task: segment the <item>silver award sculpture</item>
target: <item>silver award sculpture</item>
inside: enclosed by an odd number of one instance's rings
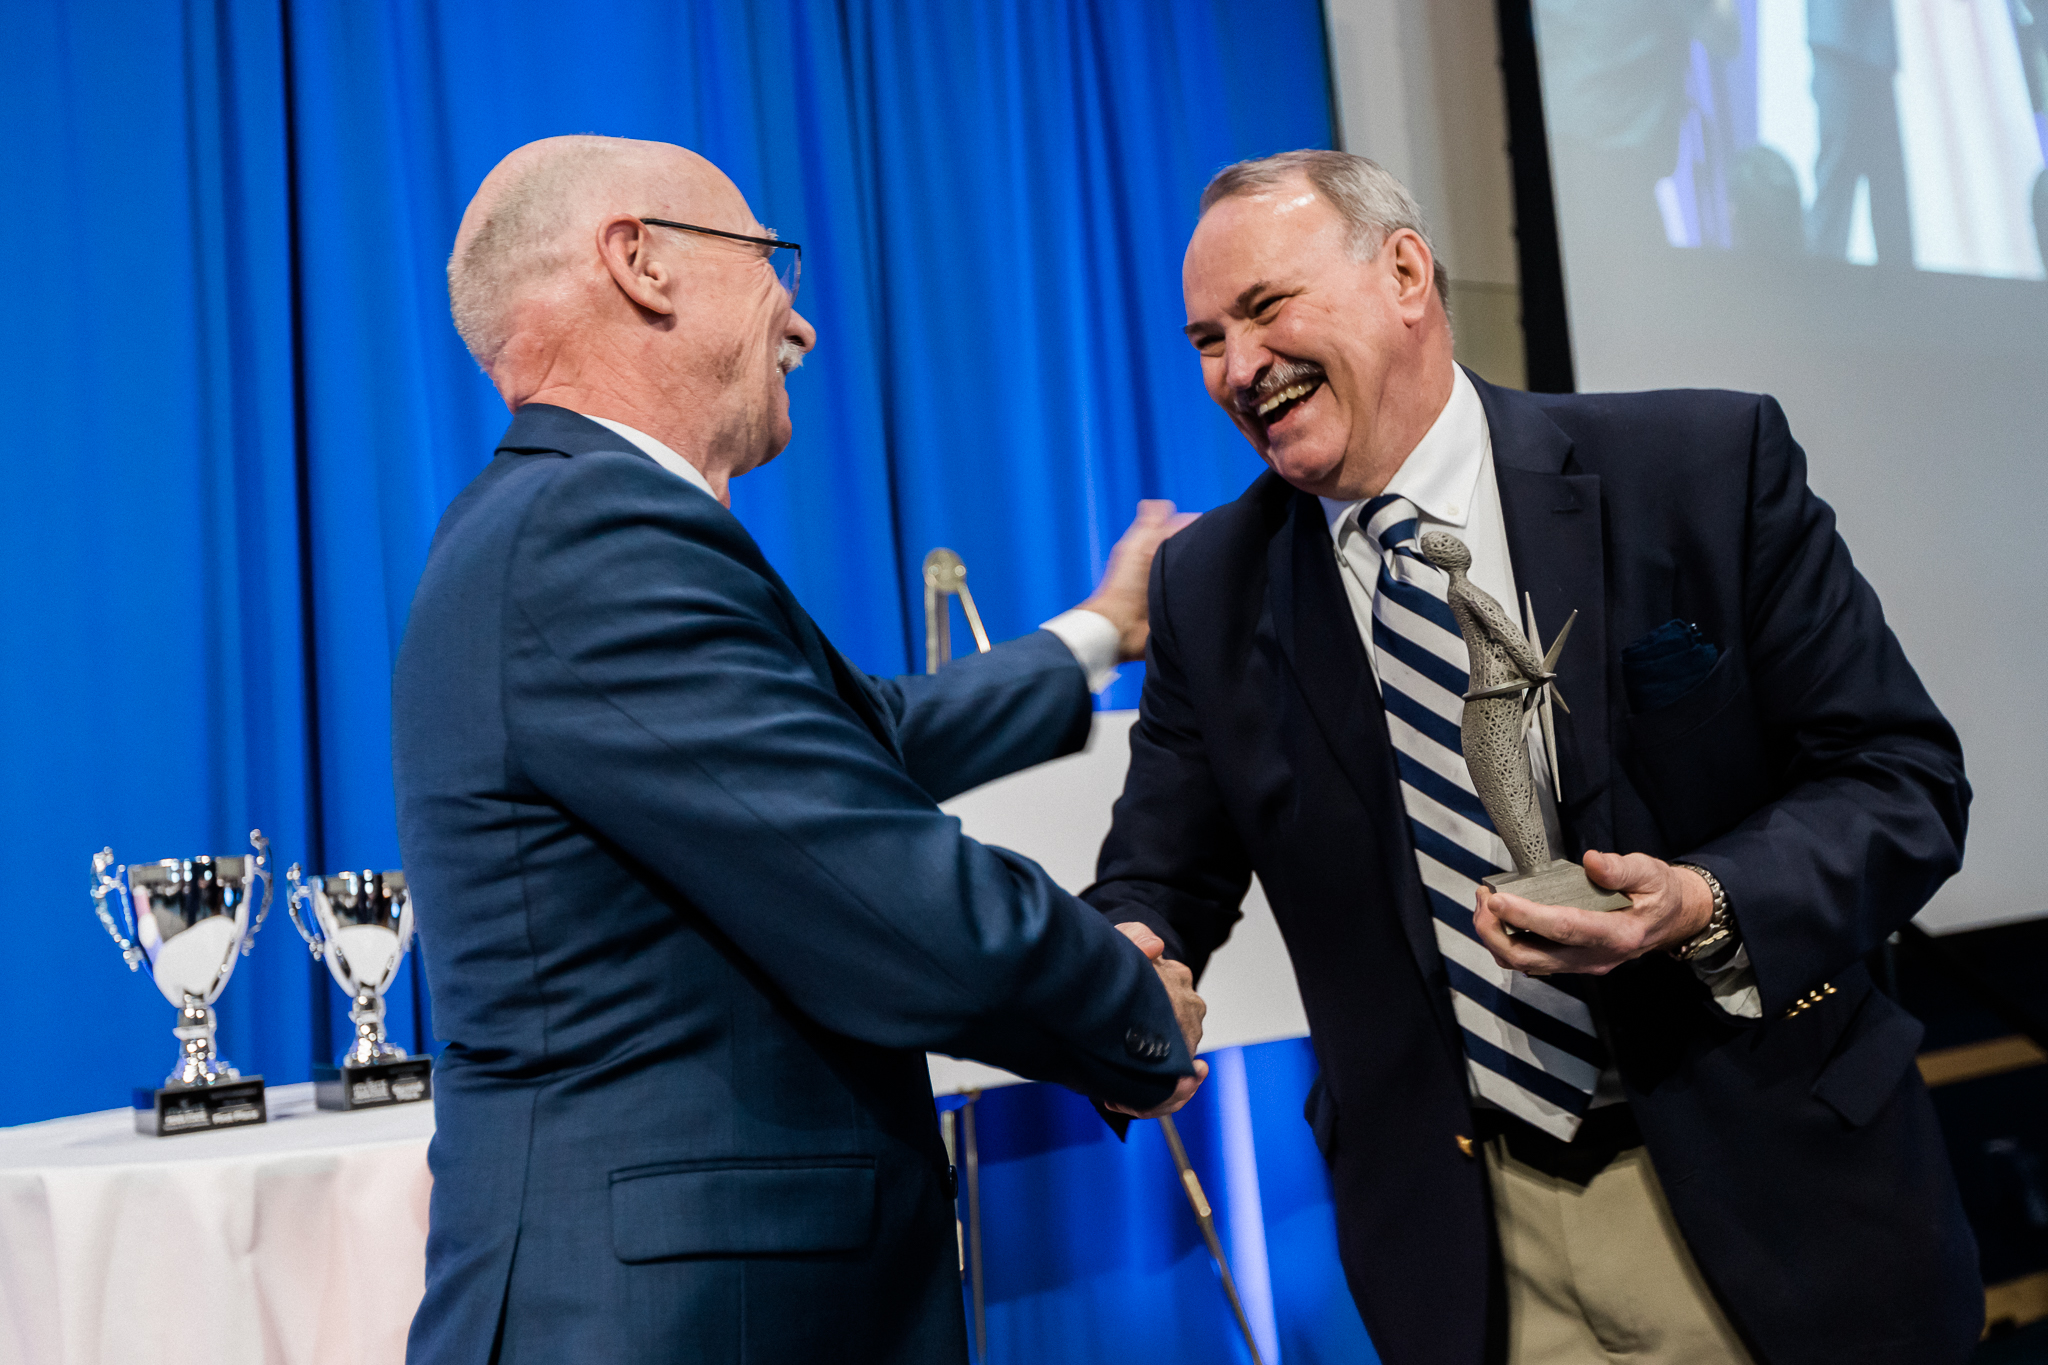
[[[216,1042],[217,1020],[212,1004],[226,986],[238,959],[250,952],[273,898],[267,839],[256,829],[249,836],[254,855],[167,859],[145,864],[117,865],[110,847],[93,856],[90,893],[96,914],[133,972],[147,963],[158,990],[180,1012],[174,1034],[180,1041],[179,1063],[160,1088],[137,1087],[133,1096],[137,1131],[154,1136],[267,1122],[263,1077],[244,1077],[219,1054]],[[257,879],[262,881],[262,900],[252,923],[250,907]],[[117,923],[110,899],[122,915]]]
[[[356,1034],[333,1066],[315,1065],[316,1103],[326,1109],[357,1109],[430,1099],[432,1059],[412,1056],[387,1038],[384,996],[397,975],[413,934],[412,903],[403,871],[352,871],[305,878],[296,863],[288,869],[287,911],[315,959],[324,960],[337,984],[351,1001],[350,1018]]]
[[[1419,539],[1422,557],[1451,577],[1446,601],[1459,625],[1469,656],[1469,682],[1462,714],[1461,744],[1475,791],[1515,863],[1515,871],[1484,877],[1486,885],[1539,903],[1602,911],[1629,908],[1629,897],[1591,884],[1580,864],[1555,857],[1536,792],[1528,738],[1529,726],[1541,725],[1553,796],[1560,791],[1553,705],[1564,705],[1555,684],[1555,664],[1578,613],[1573,612],[1546,653],[1540,651],[1530,604],[1526,637],[1495,599],[1466,576],[1472,562],[1468,547],[1447,532],[1428,532]]]

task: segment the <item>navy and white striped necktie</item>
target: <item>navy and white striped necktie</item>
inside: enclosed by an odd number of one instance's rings
[[[1606,1056],[1586,1002],[1551,983],[1501,968],[1475,934],[1473,912],[1478,879],[1513,868],[1510,856],[1475,794],[1462,752],[1460,723],[1470,664],[1462,636],[1445,599],[1449,578],[1420,556],[1417,508],[1404,497],[1385,495],[1370,500],[1357,512],[1361,529],[1379,550],[1380,567],[1373,595],[1373,647],[1389,733],[1397,757],[1402,797],[1441,955],[1445,962],[1474,1093],[1563,1141],[1573,1138],[1589,1105]]]

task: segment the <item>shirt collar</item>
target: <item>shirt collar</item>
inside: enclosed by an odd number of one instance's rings
[[[621,422],[588,414],[580,414],[617,434],[628,441],[663,468],[715,498],[715,494],[702,472],[662,442]]]
[[[1442,525],[1464,528],[1472,514],[1478,479],[1484,465],[1487,446],[1484,407],[1471,380],[1461,366],[1454,366],[1453,390],[1443,409],[1382,492],[1411,500],[1425,518]],[[1355,512],[1367,499],[1344,501],[1320,498],[1333,539],[1339,539],[1347,525],[1355,524]]]

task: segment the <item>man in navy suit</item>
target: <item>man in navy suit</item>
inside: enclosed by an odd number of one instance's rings
[[[1117,921],[1143,920],[1199,975],[1257,874],[1290,947],[1322,1072],[1306,1110],[1333,1176],[1345,1269],[1369,1331],[1388,1365],[1560,1362],[1956,1362],[1970,1354],[1984,1311],[1973,1246],[1914,1058],[1921,1027],[1874,987],[1863,962],[1959,866],[1968,796],[1957,739],[1921,686],[1804,474],[1804,459],[1772,399],[1713,391],[1543,397],[1492,387],[1454,366],[1443,279],[1410,196],[1370,161],[1315,151],[1229,167],[1211,184],[1184,265],[1188,326],[1209,389],[1271,468],[1244,495],[1164,545],[1154,564],[1147,677],[1126,787],[1088,899]],[[1553,846],[1632,905],[1598,914],[1485,891],[1482,878],[1509,865],[1465,770],[1458,722],[1468,671],[1439,572],[1416,548],[1428,531],[1464,541],[1473,582],[1548,633],[1580,613],[1560,660],[1555,754],[1531,735],[1531,766]]]
[[[941,1049],[1070,1086],[1131,1114],[1168,1113],[1193,1093],[1202,1007],[1184,965],[1153,963],[1162,944],[1138,924],[1119,932],[1023,858],[965,839],[938,799],[1081,746],[1090,730],[1089,676],[1141,651],[1148,561],[1175,524],[1164,503],[1145,507],[1094,598],[1039,632],[926,678],[875,680],[855,670],[821,634],[726,506],[728,480],[768,461],[790,438],[784,380],[816,338],[794,307],[795,272],[725,175],[676,146],[579,136],[522,147],[492,171],[466,213],[449,266],[457,328],[516,416],[493,461],[445,513],[418,589],[394,682],[394,744],[401,845],[417,902],[440,1037],[427,1284],[408,1347],[412,1362],[965,1362],[950,1175],[936,1125],[923,1052]]]

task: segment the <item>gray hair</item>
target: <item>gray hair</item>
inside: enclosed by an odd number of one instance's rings
[[[1297,177],[1306,179],[1342,216],[1350,228],[1349,249],[1354,259],[1367,260],[1376,256],[1388,237],[1399,230],[1413,231],[1431,250],[1434,286],[1448,310],[1448,275],[1430,239],[1419,205],[1401,182],[1376,163],[1363,157],[1335,150],[1305,149],[1242,161],[1226,167],[1211,178],[1200,199],[1200,210],[1204,215],[1218,202],[1276,188]]]
[[[617,175],[633,154],[634,144],[595,135],[562,138],[504,185],[475,231],[451,253],[446,270],[454,325],[474,357],[487,368],[510,338],[515,305],[576,258],[575,235],[592,190]]]

